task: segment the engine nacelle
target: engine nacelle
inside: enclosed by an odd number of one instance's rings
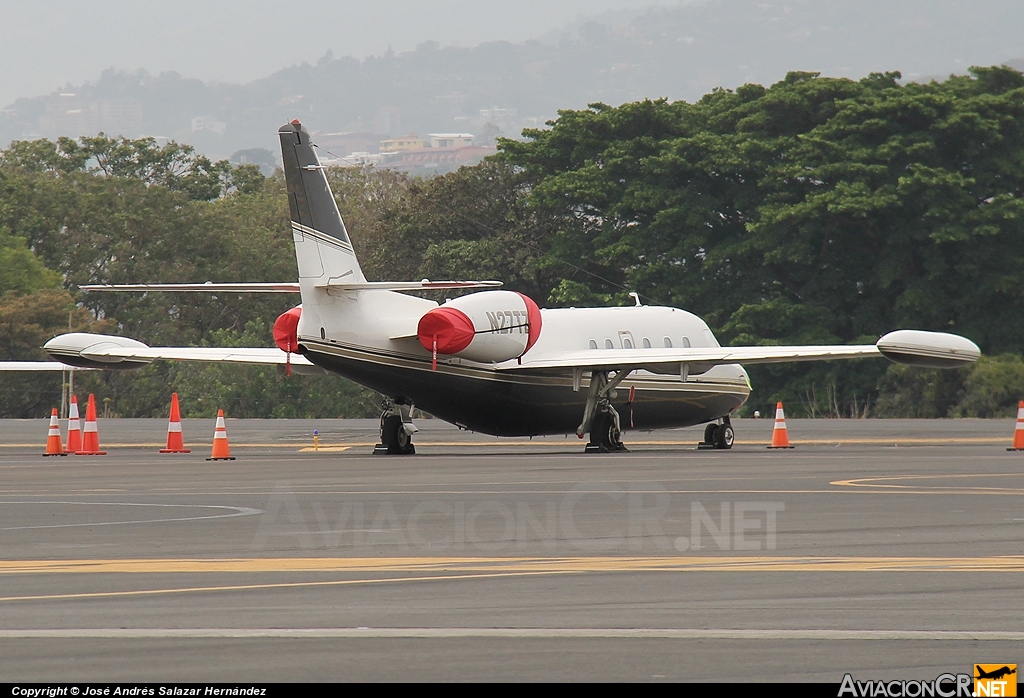
[[[422,347],[432,352],[436,343],[437,353],[486,363],[506,361],[520,357],[534,345],[541,331],[541,313],[536,303],[525,295],[510,291],[486,291],[459,297],[431,310],[420,318],[418,326],[418,337]]]
[[[120,357],[97,355],[96,353],[110,348],[149,349],[148,345],[131,338],[87,333],[67,333],[56,337],[45,343],[43,348],[53,359],[72,366],[88,368],[124,370],[141,368],[151,363],[153,359],[125,359]]]

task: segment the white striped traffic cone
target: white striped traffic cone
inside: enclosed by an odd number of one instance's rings
[[[227,437],[225,420],[223,410],[219,410],[217,418],[213,443],[212,448],[211,457],[206,459],[207,461],[222,460],[236,460],[231,456]]]
[[[1024,450],[1024,400],[1019,402],[1014,433],[1013,446],[1007,449],[1009,451],[1017,451]]]
[[[82,450],[82,437],[81,424],[78,405],[76,396],[72,394],[69,412],[67,443],[66,451],[73,453]]]
[[[166,448],[159,451],[161,453],[190,453],[190,449],[184,448],[179,405],[177,392],[172,395],[167,437],[167,444]]]
[[[771,445],[767,447],[770,449],[790,449],[794,448],[789,442],[787,429],[784,416],[783,404],[780,400],[777,404],[775,420]]]
[[[106,452],[100,450],[97,422],[95,399],[93,394],[89,394],[83,436],[83,446],[81,450],[76,451],[76,455],[106,455]]]
[[[63,448],[56,407],[52,411],[49,426],[46,451],[42,456],[67,456],[68,454]]]

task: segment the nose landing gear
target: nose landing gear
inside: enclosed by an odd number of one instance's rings
[[[582,438],[583,433],[590,432],[590,441],[585,448],[585,453],[595,453],[624,452],[628,451],[621,439],[621,423],[618,413],[612,405],[610,399],[614,390],[634,369],[618,370],[613,377],[609,377],[609,371],[596,371],[592,372],[583,420],[576,432]]]

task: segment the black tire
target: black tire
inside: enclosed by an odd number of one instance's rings
[[[718,428],[718,424],[710,423],[705,427],[704,438],[703,443],[710,445],[715,444],[715,434]]]
[[[388,454],[395,455],[403,455],[415,453],[411,438],[402,427],[403,423],[400,415],[392,415],[384,418],[382,422],[381,435],[382,442],[387,448]]]
[[[621,435],[615,424],[615,420],[612,414],[608,412],[601,412],[594,416],[591,428],[591,443],[596,444],[601,452],[614,452],[626,450],[621,440]]]
[[[735,436],[733,428],[728,424],[722,424],[716,430],[714,436],[714,444],[717,449],[731,449],[733,445]]]

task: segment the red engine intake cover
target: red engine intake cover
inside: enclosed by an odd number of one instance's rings
[[[472,342],[475,332],[474,325],[468,316],[458,309],[449,307],[439,307],[431,310],[421,317],[418,324],[418,337],[422,346],[429,351],[433,351],[433,343],[436,337],[438,354],[455,354],[465,349]]]
[[[273,335],[275,343],[282,351],[296,353],[297,351],[297,327],[301,314],[301,306],[297,306],[280,315],[276,320],[273,327]]]

